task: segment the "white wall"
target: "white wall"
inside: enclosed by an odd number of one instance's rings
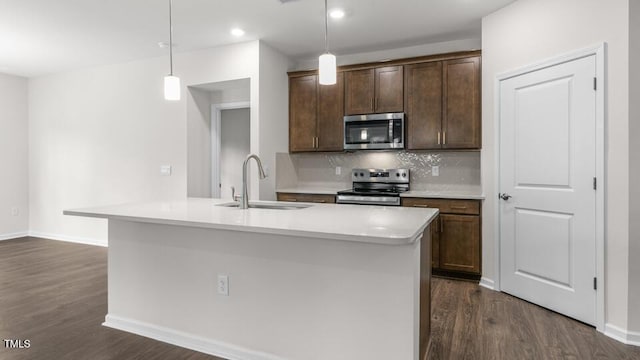
[[[0,240],[25,235],[28,229],[28,219],[29,215],[28,198],[28,120],[27,88],[28,83],[26,78],[0,74]],[[18,208],[18,215],[13,217],[12,212],[13,207]]]
[[[268,178],[260,181],[259,198],[265,200],[275,200],[275,160],[277,152],[288,152],[288,77],[286,72],[292,64],[286,57],[265,44],[260,42],[259,71],[260,75],[259,84],[259,91],[260,97],[258,101],[260,120],[259,124],[253,121],[254,113],[251,114],[252,118],[251,124],[252,130],[252,151],[256,151],[253,146],[255,142],[255,125],[259,134],[258,142],[259,146],[257,152],[266,167]],[[257,169],[252,160],[253,174],[257,174]],[[252,107],[256,103],[252,97]],[[255,84],[251,83],[252,90]],[[254,181],[258,176],[253,176]]]
[[[483,98],[482,102],[483,122],[483,142],[482,159],[483,185],[486,196],[483,213],[483,277],[494,279],[497,271],[494,267],[494,248],[498,231],[494,228],[496,200],[494,185],[496,181],[495,144],[499,140],[495,138],[494,83],[497,74],[564,53],[590,46],[604,41],[608,43],[608,62],[606,71],[608,76],[607,105],[607,182],[606,189],[608,200],[606,207],[606,321],[623,329],[627,328],[628,303],[627,288],[630,281],[628,277],[629,219],[629,124],[628,51],[629,47],[628,0],[520,0],[484,18],[482,28],[483,64]]]
[[[188,125],[187,134],[188,157],[187,164],[187,195],[190,197],[211,197],[211,144],[211,94],[205,90],[189,87],[187,93],[188,97],[187,102],[187,121]]]
[[[211,104],[218,104],[236,102],[246,102],[250,101],[250,88],[248,80],[244,86],[237,88],[233,88],[216,91],[211,91]],[[236,81],[241,84],[245,84],[245,81],[240,80]]]
[[[629,173],[629,193],[630,205],[629,216],[630,220],[629,237],[629,306],[630,310],[629,319],[629,329],[636,332],[636,341],[640,343],[640,305],[640,260],[640,215],[640,168],[640,100],[640,70],[637,65],[640,61],[640,1],[629,1],[630,7],[629,35],[629,64],[635,64],[629,67],[629,97],[630,101],[629,126]]]
[[[107,231],[106,222],[102,220],[62,216],[62,209],[156,199],[185,197],[187,193],[187,148],[196,145],[187,141],[187,128],[193,126],[187,118],[187,86],[243,78],[251,78],[252,99],[257,98],[258,68],[258,42],[254,41],[198,51],[175,54],[174,71],[182,80],[182,101],[168,102],[163,99],[163,77],[167,71],[167,57],[146,59],[123,64],[91,68],[31,79],[29,83],[29,112],[30,228],[34,233],[55,237],[105,243]],[[173,165],[173,176],[161,176],[158,167],[163,164]],[[258,107],[251,107],[252,120],[258,121]]]
[[[234,186],[236,190],[236,194],[242,193],[242,175],[241,166],[247,155],[250,151],[250,111],[246,108],[236,109],[222,110],[220,122],[221,131],[220,162],[220,170],[221,198],[226,199],[231,199],[231,192],[230,187]]]

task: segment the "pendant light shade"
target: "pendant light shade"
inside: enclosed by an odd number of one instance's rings
[[[324,1],[325,9],[324,15],[325,17],[325,53],[319,57],[319,83],[322,85],[332,85],[337,83],[337,79],[336,56],[330,53],[328,49],[328,13],[327,0]]]
[[[169,0],[169,36],[170,34],[169,43],[170,67],[170,74],[164,77],[164,94],[165,100],[174,101],[180,100],[181,87],[180,86],[180,80],[178,77],[173,75],[173,44],[172,40],[173,38],[172,15],[172,0]]]
[[[336,56],[330,53],[325,53],[319,57],[319,83],[323,85],[331,85],[336,84],[337,80]]]
[[[165,100],[175,101],[180,100],[180,79],[176,76],[170,75],[164,76],[164,94]]]

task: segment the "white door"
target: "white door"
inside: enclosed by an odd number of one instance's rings
[[[594,325],[596,320],[596,292],[594,288],[596,273],[596,194],[594,180],[596,173],[596,94],[594,82],[596,74],[596,58],[592,55],[505,79],[500,82],[500,240],[500,264],[501,290],[584,322]]]

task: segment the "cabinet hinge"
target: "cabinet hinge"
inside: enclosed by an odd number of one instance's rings
[[[597,79],[595,76],[593,79],[593,89],[596,90],[597,90]]]
[[[597,279],[595,276],[593,279],[593,286],[594,290],[597,290]]]
[[[597,190],[597,178],[595,177],[593,177],[593,189],[596,190]]]

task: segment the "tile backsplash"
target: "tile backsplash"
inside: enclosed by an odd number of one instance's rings
[[[351,168],[409,168],[411,172],[411,189],[430,191],[469,190],[480,189],[481,185],[480,160],[480,151],[458,152],[395,151],[394,151],[360,151],[349,153],[302,153],[296,154],[278,153],[276,157],[276,188],[305,187],[349,188],[351,184]],[[432,176],[432,166],[439,166],[439,176]],[[341,175],[336,175],[336,167],[341,167]]]

